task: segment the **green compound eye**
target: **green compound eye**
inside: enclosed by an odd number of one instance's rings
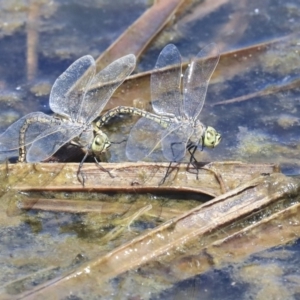
[[[220,142],[221,140],[221,134],[216,131],[213,127],[208,126],[205,132],[203,142],[205,147],[212,148],[216,147]]]
[[[105,152],[106,149],[110,147],[111,143],[110,143],[108,138],[106,134],[101,131],[98,131],[94,138],[92,145],[92,150],[94,154],[98,153]]]

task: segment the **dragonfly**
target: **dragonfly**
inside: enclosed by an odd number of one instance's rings
[[[134,161],[146,159],[151,156],[154,150],[161,144],[162,151],[165,158],[170,162],[179,162],[186,156],[186,149],[191,155],[191,164],[196,162],[194,155],[196,150],[200,147],[205,147],[214,148],[221,142],[221,134],[210,126],[206,127],[200,120],[199,116],[205,101],[208,85],[211,77],[218,63],[220,55],[215,44],[212,43],[203,48],[191,61],[183,76],[182,71],[181,56],[176,46],[172,44],[168,44],[161,52],[157,60],[154,71],[151,75],[151,100],[154,113],[150,113],[143,110],[131,107],[121,106],[115,108],[102,115],[97,122],[97,126],[101,126],[109,120],[118,114],[130,114],[142,116],[137,122],[131,130],[126,147],[126,154],[129,159]]]
[[[81,167],[87,156],[93,154],[95,161],[99,164],[97,156],[106,151],[110,144],[108,136],[92,123],[101,112],[114,92],[134,69],[137,60],[133,54],[129,54],[113,62],[105,68],[96,74],[96,63],[92,56],[88,55],[82,57],[77,60],[63,73],[57,78],[51,90],[49,101],[49,105],[54,114],[52,116],[39,112],[29,113],[8,127],[5,132],[0,135],[0,152],[6,152],[19,149],[19,162],[27,161],[33,163],[44,161],[50,157],[62,147],[69,142],[83,149],[85,155],[79,166],[77,174],[78,180]]]

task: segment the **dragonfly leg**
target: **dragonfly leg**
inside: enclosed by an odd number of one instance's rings
[[[86,151],[86,152],[82,160],[79,165],[77,172],[77,177],[79,182],[82,183],[82,184],[84,188],[85,182],[85,178],[82,171],[81,173],[81,171],[83,164],[85,161],[87,157],[90,153],[90,151]],[[94,158],[94,159],[97,164],[100,168],[101,170],[107,172],[110,176],[111,178],[115,178],[114,177],[110,172],[110,171],[101,166],[101,165],[97,159],[95,155]],[[81,178],[80,176],[81,174]]]
[[[198,181],[199,177],[198,178],[199,171],[198,163],[197,159],[195,157],[195,153],[197,149],[197,145],[190,143],[187,147],[188,151],[190,154],[190,158],[187,169],[189,169],[189,166],[191,165],[197,170],[196,177]],[[203,149],[202,147],[202,149],[201,152]]]
[[[110,141],[111,144],[117,144],[118,145],[122,143],[127,142],[127,139],[122,140],[117,142],[114,142]]]
[[[113,176],[109,170],[104,168],[102,165],[101,167],[101,165],[97,159],[95,155],[94,158],[94,159],[98,166],[101,170],[108,173],[111,178],[113,178],[116,176]]]
[[[171,173],[172,171],[172,167],[171,169],[172,162],[170,162],[166,172],[163,178],[159,183],[159,186],[165,183],[165,182],[167,178]]]
[[[84,163],[86,159],[89,154],[88,150],[85,154],[85,155],[81,161],[78,168],[77,173],[77,177],[78,181],[82,184],[83,188],[85,184],[85,180],[83,172],[81,172],[81,167],[82,169],[83,163]],[[82,179],[81,181],[80,176],[80,174]]]
[[[175,169],[171,168],[172,163],[177,162],[178,162],[179,158],[178,160],[178,155],[176,156],[175,154],[176,150],[175,146],[179,144],[183,144],[180,142],[175,142],[177,143],[173,142],[175,143],[171,143],[170,147],[171,147],[173,159],[170,163],[167,170],[165,175],[163,179],[160,181],[159,185],[161,185],[165,182],[167,178],[171,173],[171,172]],[[180,152],[179,154],[181,154]]]
[[[178,162],[181,158],[181,156],[179,160],[178,158],[178,154],[177,157],[174,152],[175,152],[174,149],[176,145],[181,144],[183,143],[181,142],[173,142],[175,143],[171,143],[171,147],[173,159],[172,161],[174,162]],[[179,154],[181,154],[180,152]]]

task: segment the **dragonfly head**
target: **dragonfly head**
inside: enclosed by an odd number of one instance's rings
[[[111,145],[111,144],[106,134],[104,133],[100,130],[98,130],[95,134],[92,144],[91,148],[94,154],[100,154],[106,151]]]
[[[203,144],[205,147],[212,148],[216,147],[220,142],[221,140],[221,134],[219,133],[213,128],[209,126],[206,129],[206,130],[203,137]]]

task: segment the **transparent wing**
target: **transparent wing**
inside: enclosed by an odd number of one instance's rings
[[[63,73],[57,78],[52,88],[50,95],[49,104],[52,111],[58,114],[69,117],[73,120],[77,122],[79,115],[83,100],[85,96],[86,90],[95,74],[96,67],[95,66],[95,62],[92,56],[87,55],[82,57],[77,60]]]
[[[86,124],[93,122],[103,109],[114,92],[122,83],[130,73],[134,70],[136,62],[136,58],[132,53],[119,59],[113,62],[97,74],[93,79],[88,89],[81,107],[81,112],[80,114],[81,120],[85,121]]]
[[[10,151],[0,152],[0,162],[3,162],[9,158],[16,157],[18,157],[19,153],[17,150],[14,150]]]
[[[24,144],[26,145],[30,144],[36,140],[41,133],[53,127],[52,120],[53,122],[53,117],[45,114],[41,112],[35,112],[26,115],[8,127],[6,131],[0,135],[0,150],[1,152],[13,150],[19,148],[20,144],[20,130],[23,126],[26,120],[32,122],[28,127],[25,133],[25,137]],[[54,127],[53,130],[57,130]]]
[[[82,126],[76,126],[72,127],[62,124],[56,127],[56,131],[50,134],[44,133],[42,138],[40,138],[32,143],[31,147],[27,151],[26,160],[33,163],[43,161],[50,157],[56,152],[64,145],[73,139],[81,134],[82,130]]]
[[[169,44],[162,50],[157,60],[154,71],[151,75],[151,92],[152,104],[153,108],[156,113],[161,115],[168,114],[172,114],[176,116],[181,116],[182,109],[181,86],[181,57],[179,52],[177,48],[173,44]],[[162,70],[158,70],[162,68]]]
[[[185,126],[181,124],[179,124],[173,123],[164,133],[162,137],[162,145],[163,153],[166,159],[171,162],[177,162],[181,161],[184,157],[185,156],[187,143],[193,132],[193,129],[189,126]]]
[[[192,117],[194,121],[197,119],[203,107],[209,82],[210,79],[218,63],[220,55],[217,48],[216,44],[212,43],[203,48],[192,60],[189,66],[185,72],[183,81],[184,95],[184,111],[187,116]],[[204,57],[208,57],[207,59],[203,59]]]
[[[127,143],[126,148],[126,154],[128,159],[133,161],[137,161],[145,159],[146,157],[150,160],[156,159],[155,161],[159,160],[159,154],[154,159],[155,153],[154,155],[153,150],[159,146],[160,148],[160,142],[162,134],[165,129],[160,125],[154,121],[149,119],[144,118],[140,118],[131,130]]]

